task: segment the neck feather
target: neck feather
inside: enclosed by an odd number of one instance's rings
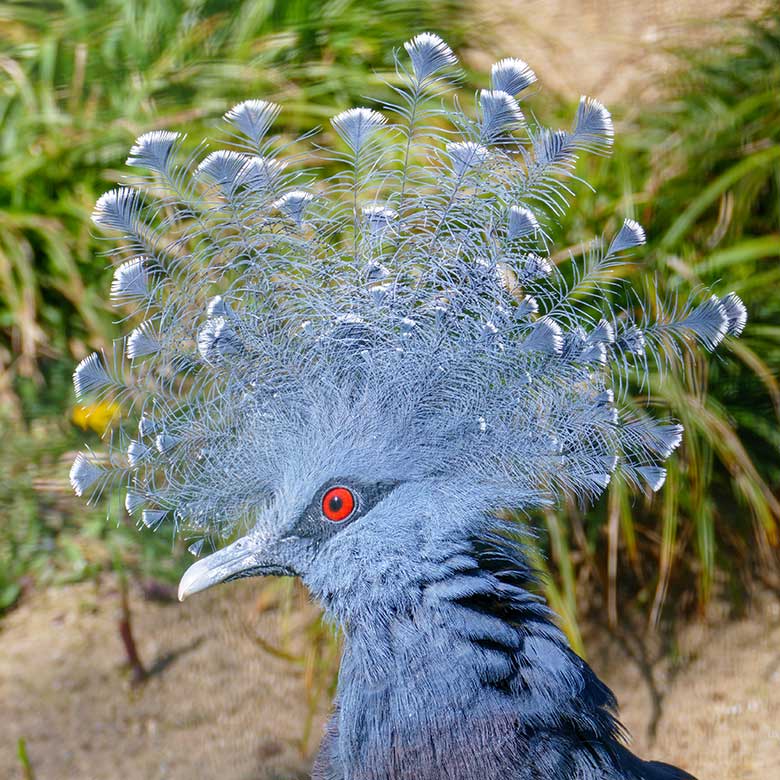
[[[337,699],[340,752],[360,760],[364,777],[385,777],[374,765],[377,761],[403,762],[408,749],[428,751],[431,765],[440,767],[450,753],[460,762],[479,761],[516,762],[525,750],[519,746],[535,735],[562,732],[576,734],[587,743],[612,744],[620,731],[613,714],[615,699],[583,660],[572,651],[542,598],[530,591],[537,581],[517,543],[499,535],[469,541],[433,567],[429,578],[420,582],[416,599],[405,609],[371,623],[348,628]],[[388,746],[396,746],[390,760],[387,756]]]

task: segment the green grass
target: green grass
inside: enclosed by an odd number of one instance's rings
[[[107,507],[89,507],[73,495],[63,475],[67,473],[73,453],[87,439],[98,445],[97,434],[74,430],[70,422],[42,418],[25,427],[0,421],[0,432],[4,445],[0,450],[0,506],[3,510],[0,525],[0,613],[13,606],[25,587],[60,585],[93,577],[114,569],[113,555],[120,555],[127,568],[137,575],[175,582],[184,564],[183,544],[173,542],[170,536],[150,534],[146,529],[139,530],[129,521],[106,521]],[[113,497],[112,518],[121,517],[121,496]]]

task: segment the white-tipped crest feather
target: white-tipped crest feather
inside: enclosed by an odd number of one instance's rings
[[[517,206],[511,206],[509,210],[507,233],[508,239],[514,239],[523,238],[527,236],[535,236],[539,230],[539,223],[535,215],[528,208]]]
[[[139,137],[131,148],[126,164],[130,166],[142,167],[161,173],[166,171],[170,159],[183,136],[179,133],[162,130],[146,132]]]
[[[376,111],[366,108],[347,109],[331,119],[331,123],[336,132],[355,154],[359,153],[380,127],[386,124],[387,119]]]
[[[142,524],[147,528],[151,530],[156,530],[166,518],[167,512],[162,510],[155,510],[145,509],[142,511],[141,520]]]
[[[482,113],[482,136],[489,140],[520,124],[525,120],[517,100],[512,95],[500,90],[481,90],[479,100]]]
[[[665,468],[658,466],[643,466],[636,469],[638,474],[647,484],[651,491],[656,492],[662,488],[666,480],[667,472]]]
[[[733,292],[724,296],[720,301],[727,318],[727,334],[735,337],[741,335],[747,321],[747,310],[740,297]]]
[[[99,353],[93,353],[81,360],[74,371],[73,378],[74,387],[77,398],[81,400],[88,394],[105,389],[111,384],[112,380],[105,367],[102,359]]]
[[[92,462],[85,453],[78,453],[70,470],[69,477],[70,483],[75,493],[79,496],[84,496],[89,490],[104,474],[104,470]]]
[[[646,241],[645,231],[639,223],[631,219],[626,219],[618,232],[611,242],[608,252],[609,256],[628,249],[643,245]]]
[[[127,338],[126,349],[126,356],[131,360],[156,354],[160,350],[161,346],[160,342],[152,333],[152,326],[148,323],[143,323],[131,332]]]
[[[610,112],[597,100],[583,96],[580,100],[575,120],[573,133],[581,142],[594,153],[602,153],[608,151],[612,146],[614,135],[614,127]]]
[[[455,64],[458,60],[448,45],[436,34],[425,32],[417,35],[405,43],[404,47],[411,59],[413,71],[418,83],[422,83],[433,75]]]
[[[491,82],[493,89],[502,91],[515,96],[536,81],[536,76],[532,69],[522,60],[514,58],[505,58],[495,63],[491,70]]]
[[[263,100],[245,100],[234,106],[224,115],[224,119],[234,126],[241,133],[252,141],[256,145],[260,144],[272,124],[279,115],[281,107],[277,104]]]
[[[112,300],[117,303],[135,299],[145,299],[149,292],[149,275],[146,268],[144,257],[136,257],[121,264],[115,270],[111,286],[110,295]]]
[[[311,193],[300,190],[295,190],[282,196],[273,203],[273,208],[277,209],[292,219],[300,226],[304,220],[306,209],[314,197]]]
[[[483,164],[489,159],[490,155],[489,149],[485,146],[475,142],[468,141],[464,142],[451,142],[446,145],[446,152],[450,160],[453,170],[458,177],[463,176],[471,170],[477,168]]]

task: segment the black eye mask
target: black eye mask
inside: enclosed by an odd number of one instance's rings
[[[367,483],[348,478],[336,478],[322,485],[315,493],[309,504],[302,513],[291,531],[290,535],[310,539],[319,543],[337,534],[341,529],[354,522],[369,511],[394,490],[401,483],[394,481],[386,481],[374,483]],[[342,520],[332,520],[323,513],[323,499],[334,488],[345,488],[354,499],[354,509]],[[333,498],[342,498],[338,494]]]

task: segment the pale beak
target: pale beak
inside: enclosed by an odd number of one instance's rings
[[[267,546],[260,544],[255,544],[250,537],[244,537],[229,545],[196,562],[186,570],[179,583],[178,596],[180,601],[195,593],[202,591],[216,584],[239,578],[268,575],[291,575],[295,574],[289,568],[270,561]]]

